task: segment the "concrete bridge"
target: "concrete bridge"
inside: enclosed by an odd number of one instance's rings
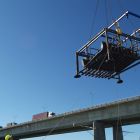
[[[113,140],[123,140],[122,126],[125,125],[137,124],[140,123],[140,96],[136,96],[138,97],[134,97],[117,101],[111,103],[103,104],[75,111],[64,113],[51,118],[46,119],[37,121],[31,121],[19,124],[15,126],[11,127],[6,127],[0,130],[0,140],[3,140],[5,135],[8,134],[12,134],[15,140],[40,136],[53,135],[72,132],[83,131],[93,129],[94,131],[94,140],[105,140],[105,128],[113,127]]]

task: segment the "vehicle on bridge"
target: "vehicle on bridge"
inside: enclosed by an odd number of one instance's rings
[[[36,114],[32,116],[32,121],[41,120],[55,116],[55,113],[53,112],[45,112],[37,114]]]
[[[12,123],[7,123],[7,125],[5,126],[9,127],[17,125],[17,123],[15,122],[10,122]]]

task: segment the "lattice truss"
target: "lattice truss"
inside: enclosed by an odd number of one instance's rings
[[[121,29],[117,23],[125,17],[129,18],[128,17],[129,15],[133,16],[137,18],[140,18],[140,16],[131,12],[126,11],[121,17],[120,17],[115,21],[109,27],[105,28],[97,34],[86,44],[79,50],[76,53],[76,73],[75,78],[78,78],[82,76],[89,76],[99,78],[103,78],[112,79],[110,78],[118,79],[118,83],[122,83],[122,81],[120,78],[120,74],[125,71],[139,64],[140,64],[140,28],[135,30],[134,32],[130,34],[124,33]],[[99,41],[101,42],[101,47],[98,49],[93,46],[97,45],[97,43],[96,42]],[[112,29],[114,25],[115,29]]]

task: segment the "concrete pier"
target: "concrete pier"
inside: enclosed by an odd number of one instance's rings
[[[94,140],[106,140],[105,130],[105,126],[103,122],[101,121],[95,121],[93,124],[94,138]],[[115,124],[117,125],[112,125],[113,129],[113,140],[123,140],[123,135],[122,126],[119,124]]]
[[[105,130],[104,125],[103,123],[99,121],[95,121],[94,124],[94,129],[93,127],[94,131],[94,140],[106,140],[105,134]]]
[[[116,125],[113,126],[113,140],[123,140],[123,135],[122,126],[116,124]]]

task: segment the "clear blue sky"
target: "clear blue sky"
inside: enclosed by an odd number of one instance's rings
[[[122,76],[124,83],[120,85],[116,84],[116,80],[110,80],[98,79],[83,77],[79,79],[74,79],[76,66],[75,65],[75,52],[87,42],[91,34],[93,35],[101,30],[108,22],[111,23],[111,17],[106,21],[105,6],[105,1],[109,4],[107,6],[109,13],[107,14],[112,16],[112,18],[116,18],[127,10],[133,11],[135,13],[140,14],[140,7],[139,9],[140,1],[138,0],[133,1],[124,0],[100,0],[97,15],[95,18],[94,16],[95,10],[96,0],[1,0],[0,3],[0,100],[0,125],[4,126],[9,122],[15,122],[19,123],[29,121],[32,119],[32,115],[44,111],[52,111],[57,113],[57,114],[102,103],[109,102],[123,98],[140,95],[140,90],[139,86],[140,80],[140,65],[124,73]],[[76,140],[93,139],[89,133],[85,132],[68,134],[37,138],[33,138],[33,140],[72,140],[70,139]],[[126,127],[123,129],[134,132],[126,135],[125,139],[129,140],[133,139],[138,140],[140,127],[138,124],[134,126]],[[112,139],[110,130],[107,131],[108,140]],[[93,17],[96,23],[92,29]]]

